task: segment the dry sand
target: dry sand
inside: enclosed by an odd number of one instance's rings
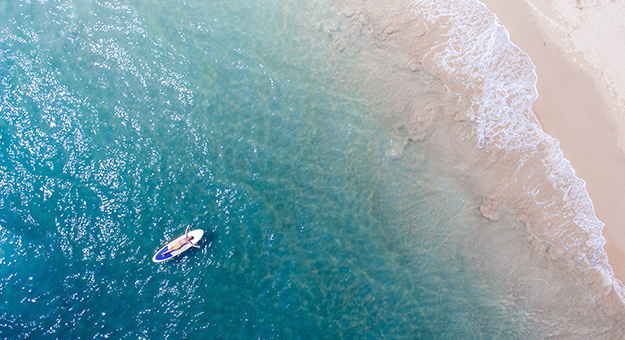
[[[591,2],[587,0],[549,0],[541,2],[537,0],[480,0],[496,15],[509,32],[511,41],[529,55],[536,67],[538,97],[532,108],[545,132],[559,140],[565,157],[570,161],[578,176],[585,181],[598,218],[605,223],[603,234],[606,239],[605,248],[617,279],[625,283],[625,64],[619,63],[625,53],[625,3],[613,1]]]

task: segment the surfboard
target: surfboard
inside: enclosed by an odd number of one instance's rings
[[[152,260],[156,263],[166,261],[181,254],[193,246],[190,244],[186,244],[181,247],[166,254],[167,250],[176,245],[177,243],[185,238],[184,234],[169,242],[164,246],[154,255]],[[187,232],[190,239],[192,236],[191,242],[196,245],[201,239],[205,231],[199,229]]]

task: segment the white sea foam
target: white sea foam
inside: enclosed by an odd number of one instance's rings
[[[443,2],[426,0],[407,3],[405,9],[409,11],[413,19],[422,21],[428,29],[438,29],[440,33],[432,49],[422,57],[423,66],[444,81],[451,92],[460,96],[467,106],[463,113],[472,123],[472,134],[477,146],[494,156],[496,162],[515,156],[517,168],[510,178],[512,182],[499,187],[490,197],[505,198],[512,184],[522,187],[522,194],[531,198],[534,203],[534,217],[525,218],[529,232],[548,247],[552,256],[571,259],[584,272],[599,270],[604,285],[614,289],[622,301],[624,296],[622,283],[614,278],[614,273],[603,247],[605,240],[602,234],[603,223],[597,219],[583,180],[575,176],[575,172],[560,150],[558,141],[543,131],[532,111],[532,103],[537,97],[535,68],[529,57],[511,42],[505,29],[483,4],[472,0],[448,1]]]

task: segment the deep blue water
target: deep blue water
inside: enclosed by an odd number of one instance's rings
[[[0,338],[232,339],[315,338],[348,339],[435,339],[526,338],[529,327],[523,314],[499,288],[482,275],[465,247],[479,221],[469,194],[430,161],[431,153],[413,144],[410,157],[390,157],[395,141],[375,117],[376,107],[368,98],[348,55],[343,56],[316,23],[314,13],[323,13],[323,3],[284,1],[11,1],[0,2],[0,323]],[[182,233],[187,226],[206,230],[202,246],[162,265],[150,262],[155,251],[169,239]]]

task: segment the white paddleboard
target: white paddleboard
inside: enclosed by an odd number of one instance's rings
[[[154,255],[152,260],[156,263],[166,261],[170,259],[179,255],[187,250],[193,246],[190,244],[185,244],[180,248],[164,254],[169,249],[176,246],[178,242],[184,239],[185,235],[184,234],[179,237],[169,242],[163,247]],[[192,238],[191,241],[193,244],[197,244],[201,239],[204,233],[204,231],[200,229],[195,229],[197,230],[189,231],[188,234],[189,238]]]

